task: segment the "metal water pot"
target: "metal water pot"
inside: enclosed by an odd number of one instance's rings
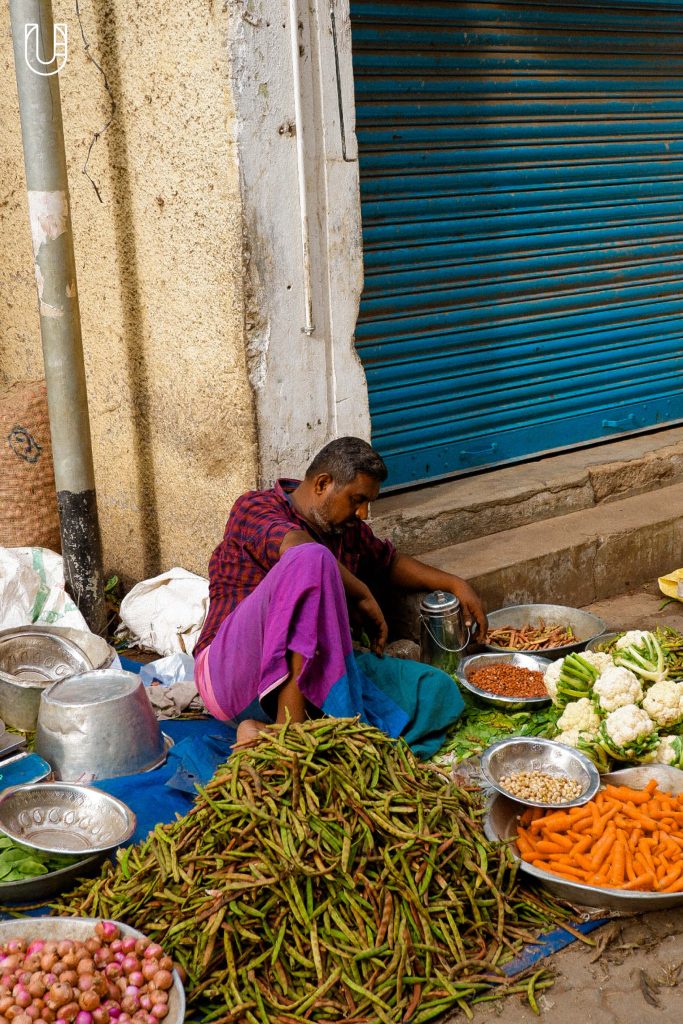
[[[459,666],[462,654],[470,641],[471,631],[464,623],[462,609],[458,598],[454,595],[441,591],[434,591],[425,596],[420,605],[420,661],[435,666],[452,675]]]

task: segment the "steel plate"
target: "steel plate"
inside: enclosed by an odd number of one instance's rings
[[[4,791],[0,797],[0,831],[15,841],[44,852],[63,854],[85,854],[109,851],[126,842],[133,834],[137,818],[125,803],[105,792],[92,787],[58,782],[15,786]]]
[[[532,710],[549,704],[551,700],[550,696],[531,697],[525,698],[504,696],[481,689],[469,680],[469,676],[478,670],[487,666],[499,664],[507,664],[544,673],[552,661],[542,656],[525,652],[502,652],[498,653],[477,654],[464,658],[456,672],[458,683],[481,702],[510,711],[523,710]]]
[[[518,629],[527,624],[536,626],[542,621],[572,628],[577,638],[575,643],[547,649],[530,650],[522,653],[535,654],[554,660],[573,652],[585,649],[586,643],[607,630],[607,624],[597,616],[582,609],[552,604],[526,604],[511,606],[496,610],[488,614],[489,628],[500,628],[508,625]],[[492,644],[482,643],[484,649],[495,652],[507,650]]]
[[[516,846],[513,841],[510,845],[511,852],[520,862],[520,870],[551,893],[574,904],[595,908],[632,913],[637,913],[683,905],[683,893],[664,893],[632,892],[591,886],[562,879],[525,862],[519,858]],[[642,765],[609,773],[601,777],[602,782],[627,785],[636,788],[644,788],[648,781],[655,777],[661,789],[675,793],[683,793],[683,771],[663,765]],[[525,809],[525,805],[501,795],[496,795],[491,801],[484,819],[484,829],[488,838],[493,841],[509,840],[516,835],[518,815]]]
[[[536,801],[529,799],[514,801],[525,805],[546,808],[568,808],[586,803],[596,794],[600,786],[600,777],[596,767],[586,756],[573,747],[544,738],[513,736],[494,743],[485,750],[480,759],[481,770],[489,785],[505,796],[509,795],[499,781],[510,772],[532,771],[545,772],[554,776],[567,778],[578,782],[582,787],[579,795],[573,799],[557,803]]]
[[[0,922],[0,942],[5,942],[12,938],[30,939],[39,938],[58,940],[69,938],[83,941],[93,935],[95,926],[101,918],[56,917],[32,917]],[[168,1013],[164,1019],[164,1024],[183,1024],[185,1017],[185,992],[178,973],[174,969],[173,974],[174,985],[169,991]],[[143,933],[119,921],[115,921],[124,936],[145,937]]]
[[[10,882],[0,882],[0,904],[10,901],[33,902],[40,902],[56,894],[73,888],[76,880],[93,875],[107,855],[106,851],[77,859],[75,863],[43,875]]]

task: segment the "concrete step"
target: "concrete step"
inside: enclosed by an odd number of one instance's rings
[[[372,505],[372,527],[379,536],[389,536],[400,550],[417,555],[453,544],[474,540],[527,525],[616,502],[626,497],[645,493],[683,481],[683,427],[676,427],[499,469],[382,498]]]
[[[683,565],[683,483],[677,483],[648,492],[610,501],[576,511],[421,553],[421,560],[469,580],[481,596],[489,610],[517,603],[554,603],[582,607],[621,593]],[[396,604],[392,612],[393,634],[416,638],[418,631],[418,595],[413,595]]]

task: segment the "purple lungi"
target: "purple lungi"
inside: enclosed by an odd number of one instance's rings
[[[224,620],[210,645],[198,655],[195,674],[199,691],[208,709],[214,717],[236,723],[246,718],[274,720],[277,706],[276,691],[289,674],[287,651],[297,652],[303,657],[303,667],[297,683],[301,693],[316,708],[328,714],[360,714],[363,710],[361,678],[348,680],[349,671],[359,677],[352,654],[352,643],[346,598],[338,565],[332,553],[324,545],[307,543],[288,549],[260,583]]]

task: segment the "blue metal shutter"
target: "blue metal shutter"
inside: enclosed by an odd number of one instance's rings
[[[351,10],[366,279],[355,340],[368,378],[374,442],[388,461],[392,486],[431,479],[683,419],[681,339],[683,335],[683,2],[484,2],[352,1]]]

